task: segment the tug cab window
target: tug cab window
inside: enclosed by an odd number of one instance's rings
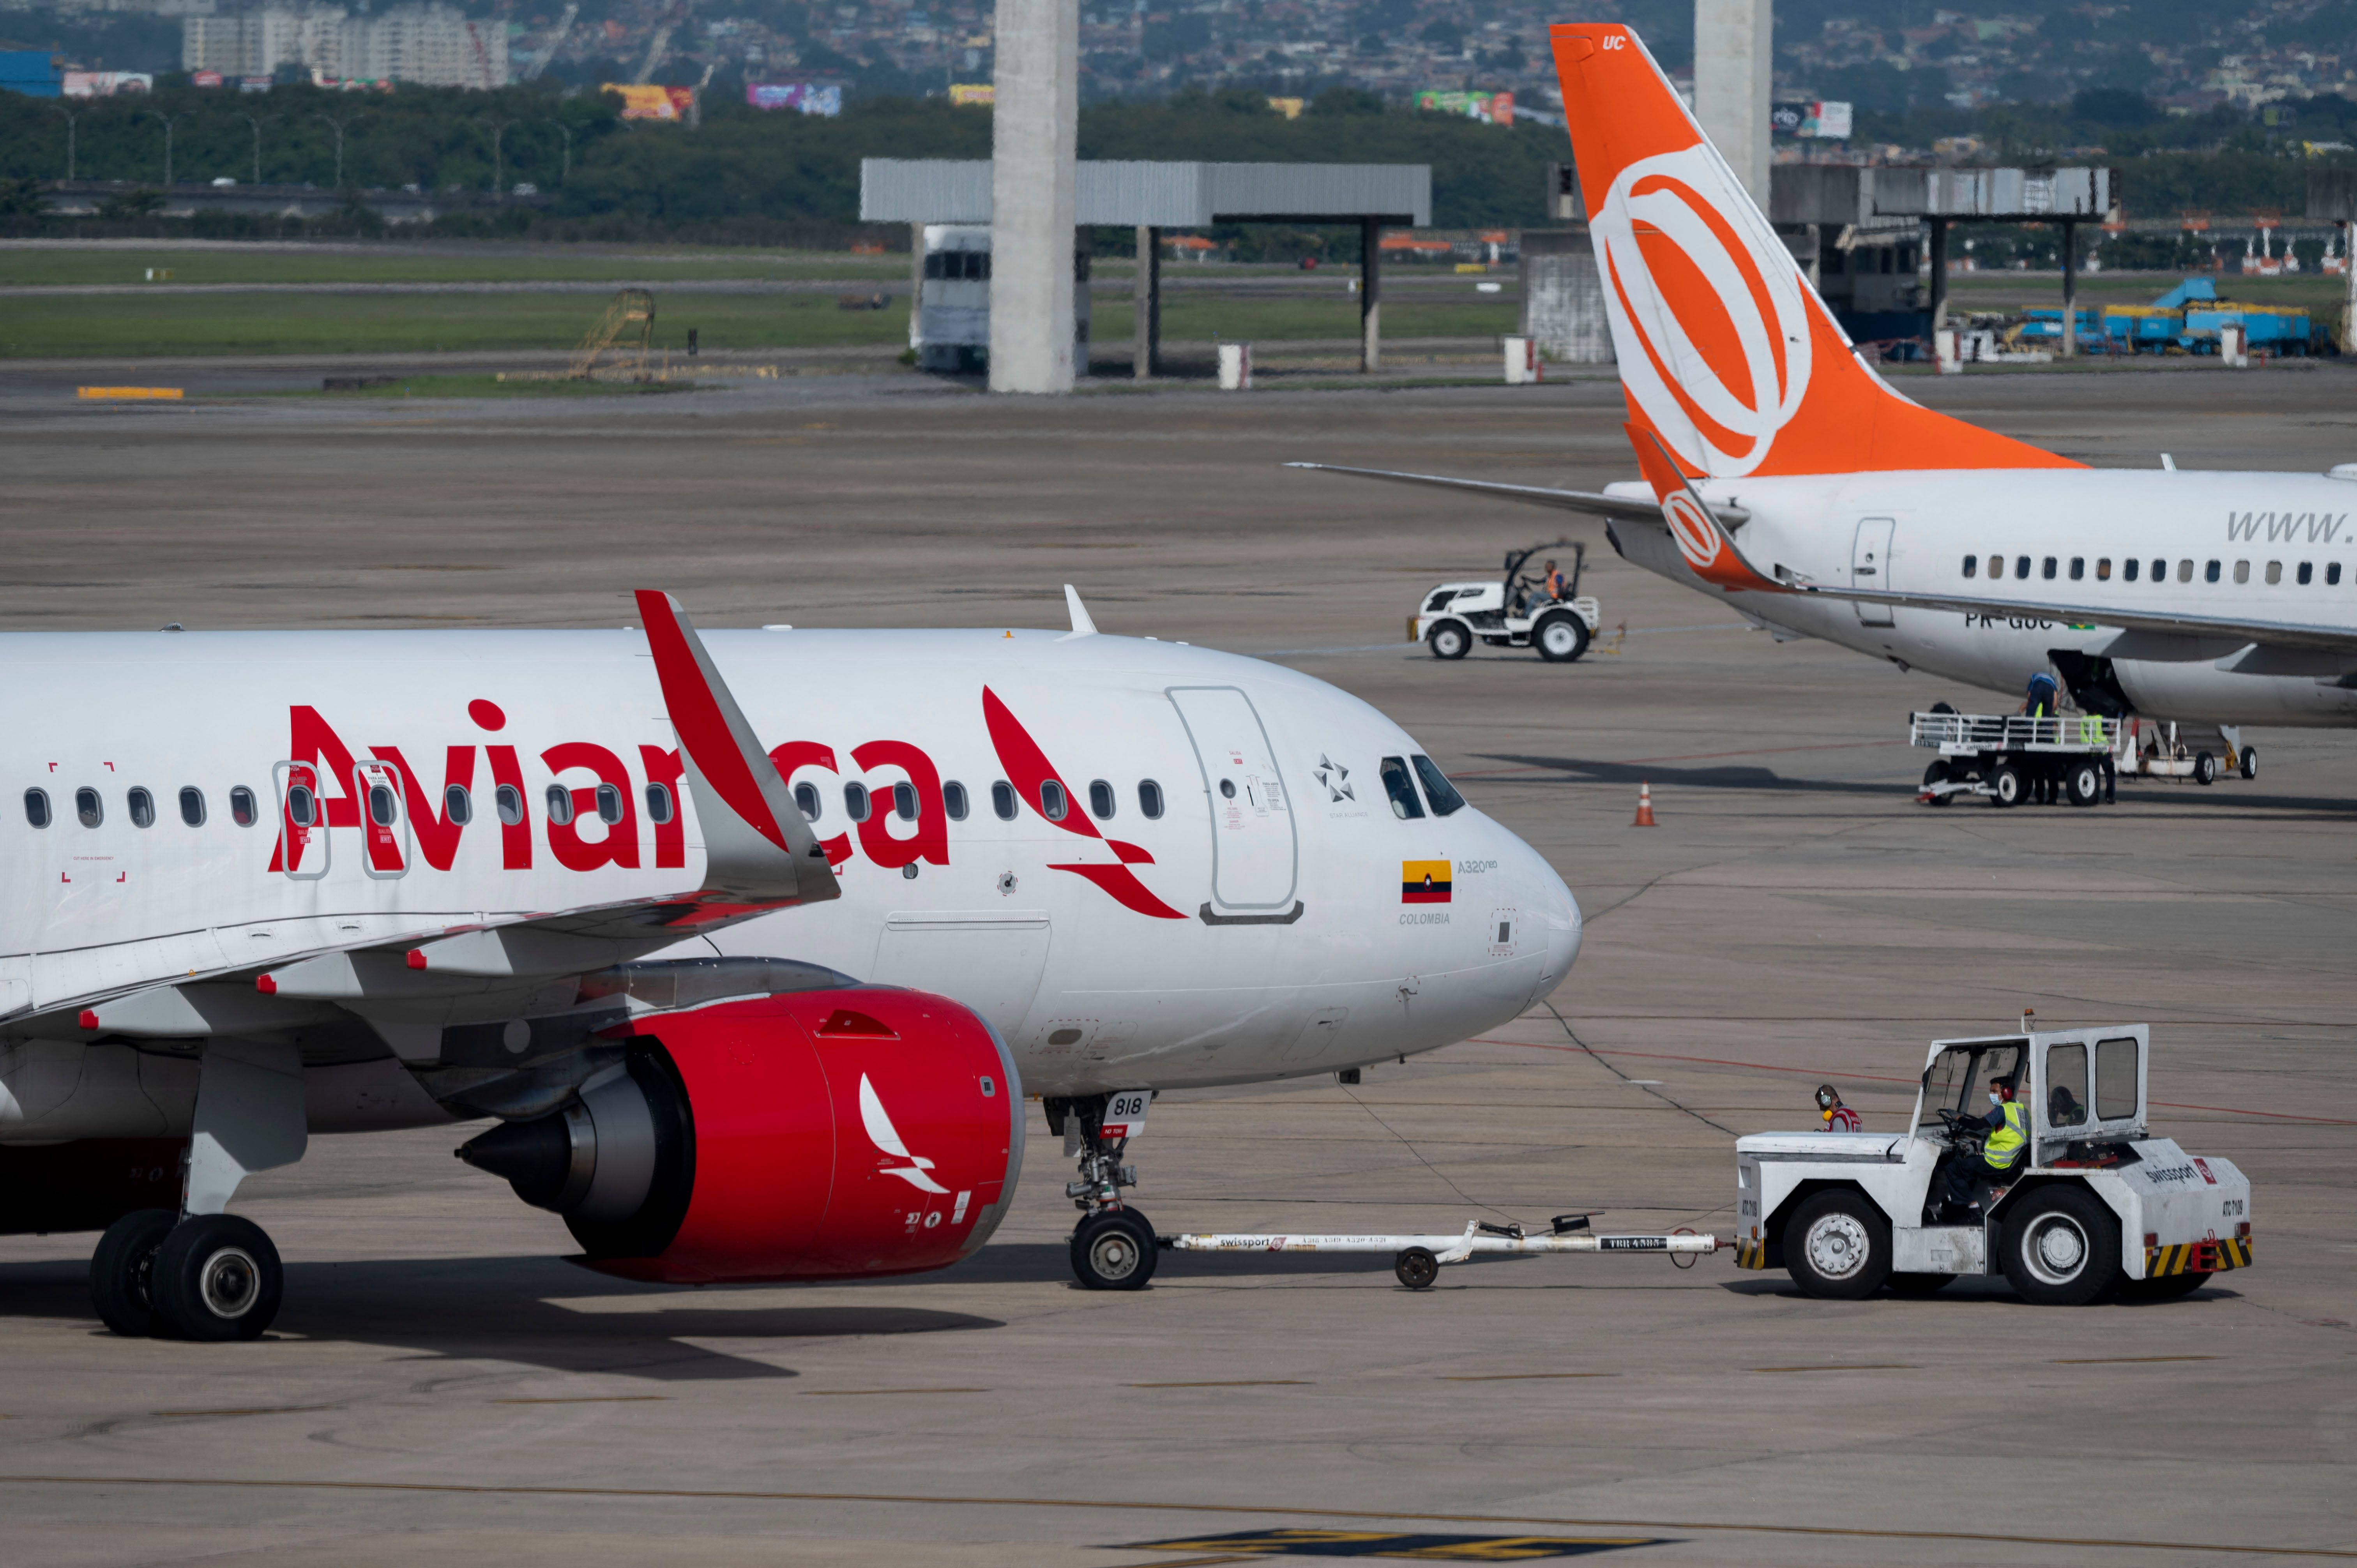
[[[1379,772],[1394,816],[1403,821],[1422,819],[1426,813],[1412,781],[1409,769],[1404,758],[1397,757],[1387,757],[1381,760]]]

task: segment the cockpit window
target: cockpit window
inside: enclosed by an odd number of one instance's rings
[[[1380,769],[1381,777],[1394,816],[1402,820],[1422,819],[1426,813],[1411,779],[1408,767],[1403,757],[1388,757],[1381,759]]]
[[[1467,802],[1438,768],[1426,756],[1418,754],[1411,758],[1415,774],[1422,785],[1435,816],[1446,817],[1464,807]]]

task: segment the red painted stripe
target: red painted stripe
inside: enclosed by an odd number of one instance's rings
[[[768,809],[749,763],[735,740],[666,594],[640,589],[636,595],[672,724],[680,739],[723,802],[782,852],[791,853],[785,837]]]

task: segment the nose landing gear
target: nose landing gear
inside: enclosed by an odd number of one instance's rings
[[[1091,1290],[1139,1290],[1148,1284],[1158,1261],[1159,1244],[1145,1216],[1124,1203],[1121,1189],[1137,1185],[1136,1167],[1121,1163],[1132,1125],[1142,1117],[1149,1094],[1132,1090],[1117,1094],[1044,1098],[1049,1131],[1063,1136],[1067,1156],[1077,1156],[1079,1178],[1067,1184],[1066,1192],[1082,1216],[1071,1240],[1071,1262],[1078,1284]],[[1134,1118],[1117,1122],[1108,1136],[1106,1108],[1115,1100],[1139,1101]]]

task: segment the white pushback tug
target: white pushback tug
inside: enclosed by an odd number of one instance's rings
[[[2189,1294],[2217,1272],[2247,1266],[2252,1259],[2250,1183],[2229,1160],[2194,1155],[2147,1132],[2148,1027],[2138,1024],[1932,1042],[1907,1133],[1758,1133],[1738,1140],[1737,1264],[1749,1269],[1785,1268],[1807,1295],[1859,1300],[1886,1286],[1901,1294],[1930,1294],[1962,1275],[2003,1275],[2022,1298],[2038,1305],[2083,1305],[2116,1292],[2154,1298]],[[1964,1223],[1943,1223],[1943,1162],[1981,1159],[1978,1115],[1992,1083],[2014,1079],[2030,1142]]]

